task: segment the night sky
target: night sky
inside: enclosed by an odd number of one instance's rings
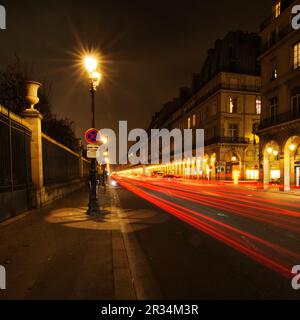
[[[222,0],[186,0],[182,1],[170,0],[125,0],[41,1],[0,0],[0,4],[5,5],[7,12],[7,30],[0,32],[0,69],[5,66],[14,53],[18,54],[24,62],[34,66],[35,80],[52,82],[52,109],[59,117],[68,117],[75,121],[78,136],[82,137],[84,131],[90,127],[90,103],[86,79],[80,72],[79,57],[81,50],[94,47],[101,53],[104,78],[97,96],[97,127],[115,128],[120,120],[128,120],[130,127],[147,127],[154,112],[159,110],[163,104],[178,95],[179,87],[191,84],[192,73],[200,70],[209,48],[213,46],[216,39],[222,37],[229,31],[241,30],[248,31],[258,31],[259,25],[270,13],[273,0],[250,0],[246,1]]]

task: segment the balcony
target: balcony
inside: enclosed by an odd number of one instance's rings
[[[250,139],[241,137],[214,137],[216,138],[209,139],[205,141],[205,146],[211,145],[214,144],[222,143],[223,144],[250,144]]]
[[[263,129],[277,125],[281,124],[298,119],[300,119],[300,112],[292,112],[291,111],[284,113],[280,114],[275,117],[273,117],[267,118],[262,120],[259,127],[260,130]]]

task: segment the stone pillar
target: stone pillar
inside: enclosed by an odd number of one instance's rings
[[[43,118],[41,114],[38,110],[34,109],[34,107],[39,101],[38,94],[38,90],[41,85],[40,83],[31,81],[27,81],[27,92],[26,99],[28,103],[29,108],[25,110],[22,114],[25,119],[29,125],[32,132],[31,143],[31,162],[32,178],[34,197],[34,206],[38,208],[42,206],[45,201],[45,192],[43,174],[43,164],[42,141],[42,133],[41,122]]]
[[[34,191],[35,207],[40,208],[44,201],[45,191],[44,187],[43,172],[43,164],[42,141],[42,133],[41,124],[42,116],[38,110],[32,109],[27,109],[22,114],[25,119],[29,125],[32,132],[31,143],[31,160],[32,180]]]
[[[269,159],[264,159],[263,162],[263,187],[266,191],[267,190],[269,189],[270,179],[270,172],[269,163]]]
[[[281,153],[280,154],[280,190],[283,191],[289,191],[291,190],[290,185],[290,180],[291,162],[290,153],[288,152],[283,152]]]

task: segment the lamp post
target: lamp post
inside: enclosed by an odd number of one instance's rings
[[[87,57],[84,59],[84,63],[89,76],[89,86],[91,97],[91,101],[92,123],[92,128],[95,128],[96,125],[95,120],[95,94],[98,87],[100,83],[101,77],[100,73],[96,71],[98,65],[98,61],[92,57]],[[91,164],[89,176],[89,199],[88,210],[87,214],[90,216],[96,216],[100,211],[100,207],[98,201],[98,187],[97,170],[97,166],[96,159],[91,159]]]

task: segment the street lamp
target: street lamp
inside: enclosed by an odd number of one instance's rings
[[[291,151],[295,151],[296,147],[294,144],[291,144],[289,148]]]
[[[89,88],[91,96],[92,125],[92,128],[95,128],[96,125],[95,120],[95,93],[100,83],[101,78],[101,74],[96,71],[98,65],[98,61],[93,57],[89,56],[84,59],[84,64],[89,76]],[[97,215],[100,211],[100,207],[98,201],[98,187],[97,170],[97,166],[96,159],[91,159],[91,164],[89,178],[89,196],[88,215],[91,216]]]

